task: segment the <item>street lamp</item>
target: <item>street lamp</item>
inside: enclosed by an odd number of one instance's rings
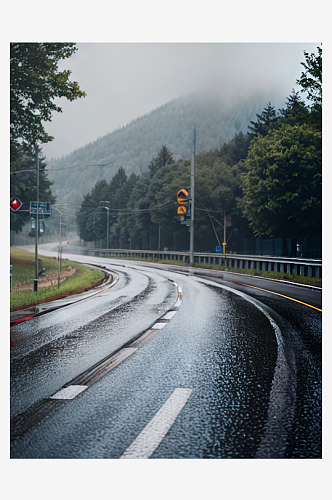
[[[105,208],[107,211],[107,232],[106,249],[110,248],[109,247],[109,207],[103,206],[99,207],[101,208]],[[110,201],[100,201],[100,203],[110,203]]]
[[[51,205],[51,209],[52,208],[59,212],[60,216],[60,229],[59,233],[60,235],[59,252],[59,256],[58,275],[58,290],[60,286],[61,265],[61,261],[62,247],[61,226],[62,224],[61,221],[62,212],[58,209],[53,205]]]

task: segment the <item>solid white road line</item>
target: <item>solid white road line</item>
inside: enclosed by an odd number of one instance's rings
[[[153,418],[147,425],[132,444],[131,444],[120,458],[123,459],[148,459],[159,445],[171,427],[190,396],[193,389],[177,388],[170,397]]]

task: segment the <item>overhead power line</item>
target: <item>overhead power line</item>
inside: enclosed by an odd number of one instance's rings
[[[77,168],[96,167],[104,167],[109,165],[115,162],[115,160],[112,161],[107,163],[101,164],[99,164],[77,165],[64,167],[56,168],[49,168],[45,167],[44,170],[46,170],[49,172],[55,171],[62,170]],[[27,169],[23,170],[19,170],[11,172],[9,173],[11,174],[15,174],[23,172],[27,172],[31,171],[32,172],[36,172],[36,169]]]
[[[55,168],[45,168],[50,172],[59,170],[63,170],[77,168],[82,167],[80,168],[93,167],[104,167],[109,165],[115,162],[115,160],[112,161],[104,164],[97,164],[79,165],[65,167]]]
[[[176,205],[176,202],[170,202],[165,204],[150,208],[142,209],[125,209],[109,208],[109,212],[126,213],[130,212],[132,213],[136,213],[149,212],[156,211],[167,208],[167,207]],[[98,206],[85,210],[83,209],[82,213],[86,213],[90,214],[94,213],[97,208],[99,208]]]

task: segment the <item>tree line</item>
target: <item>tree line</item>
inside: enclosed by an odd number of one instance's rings
[[[317,55],[305,53],[304,70],[296,83],[301,84],[301,92],[307,92],[307,102],[301,99],[299,92],[294,92],[287,98],[286,107],[278,110],[269,103],[249,126],[246,134],[240,132],[220,148],[198,153],[195,159],[195,251],[213,251],[223,240],[223,225],[225,212],[231,221],[227,230],[228,250],[235,236],[250,236],[298,240],[308,235],[321,233],[322,214],[321,182],[322,178],[322,51],[319,46]],[[107,226],[107,210],[109,215],[109,244],[111,248],[154,249],[187,250],[189,243],[188,228],[180,223],[176,208],[176,194],[180,188],[190,189],[190,160],[175,160],[167,145],[162,145],[156,157],[151,160],[148,172],[141,175],[132,174],[127,176],[122,166],[108,184],[105,180],[98,181],[90,193],[85,196],[77,215],[78,228],[80,237],[87,242],[101,240],[105,245]]]

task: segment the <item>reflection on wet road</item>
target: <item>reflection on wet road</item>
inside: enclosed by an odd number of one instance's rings
[[[177,295],[174,285],[166,279],[158,276],[151,278],[147,271],[143,274],[130,269],[128,272],[119,271],[119,285],[101,295],[53,312],[12,328],[11,335],[16,341],[11,349],[11,415],[20,413],[42,397],[46,397],[74,377],[123,345],[156,319],[175,302]]]
[[[48,401],[51,396],[82,373],[125,344],[131,348],[130,356],[91,386],[80,389],[73,399],[62,401],[40,421],[11,440],[11,458],[135,458],[135,452],[146,458],[319,458],[321,454],[321,313],[259,291],[223,282],[214,283],[164,269],[154,269],[131,263],[126,267],[119,266],[119,261],[108,262],[107,266],[119,274],[120,280],[114,288],[97,297],[46,315],[15,327],[13,334],[24,339],[14,344],[11,351],[11,415],[16,418],[44,398]],[[130,341],[157,321],[158,330],[147,342],[130,347]],[[179,290],[170,279],[179,283],[183,296],[181,307],[176,307]],[[159,318],[172,309],[165,324]]]

